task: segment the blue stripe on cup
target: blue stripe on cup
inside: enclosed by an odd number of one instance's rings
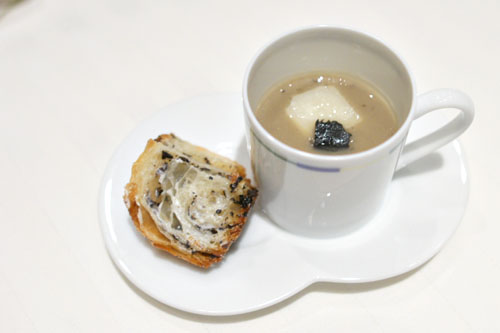
[[[297,162],[296,165],[297,166],[304,169],[321,172],[340,172],[341,169],[339,168],[324,168],[312,166],[307,165]]]
[[[304,164],[299,162],[295,162],[290,160],[285,157],[280,155],[271,149],[266,145],[262,141],[253,131],[251,128],[250,132],[257,141],[267,150],[275,156],[280,159],[286,162],[301,168],[308,170],[319,172],[332,173],[336,173],[341,172],[342,169],[337,167],[327,168],[313,166]],[[388,152],[391,154],[399,147],[404,143],[406,138],[404,138]],[[366,164],[364,165],[366,166],[373,163],[379,159]],[[348,170],[352,168],[347,168]]]

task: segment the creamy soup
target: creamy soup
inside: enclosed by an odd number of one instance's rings
[[[321,154],[347,154],[361,152],[379,145],[395,133],[399,127],[399,123],[390,105],[381,93],[371,85],[359,78],[342,73],[329,73],[313,72],[292,77],[272,87],[264,96],[255,111],[255,115],[264,128],[277,139],[294,148],[307,152]],[[350,135],[349,146],[345,148],[322,149],[314,147],[315,131],[316,120],[323,121],[338,121]]]

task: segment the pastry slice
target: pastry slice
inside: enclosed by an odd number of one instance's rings
[[[258,191],[245,176],[245,168],[231,160],[177,138],[174,134],[160,136],[154,140],[149,140],[144,151],[133,165],[131,178],[125,189],[124,200],[136,228],[156,247],[166,251],[192,264],[206,268],[221,260],[232,244],[239,236],[246,221],[249,210],[256,200]]]

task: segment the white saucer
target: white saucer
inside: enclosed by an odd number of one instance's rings
[[[234,244],[223,262],[208,270],[198,269],[152,247],[134,228],[122,199],[124,185],[129,181],[131,166],[143,149],[148,138],[155,138],[158,134],[173,132],[182,138],[239,161],[251,172],[244,139],[243,116],[241,98],[235,93],[199,97],[167,107],[142,123],[125,139],[110,161],[101,184],[99,208],[101,229],[110,255],[123,274],[140,289],[157,300],[173,307],[190,312],[207,315],[228,315],[249,312],[278,303],[317,281],[352,283],[381,280],[407,272],[421,265],[435,255],[456,230],[464,212],[468,196],[468,176],[460,146],[456,141],[399,172],[395,177],[385,204],[378,216],[361,230],[349,235],[328,240],[316,240],[289,234],[266,219],[256,208],[239,240]],[[443,120],[433,115],[424,117],[413,125],[409,140],[438,125]]]

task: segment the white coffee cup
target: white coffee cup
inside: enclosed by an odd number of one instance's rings
[[[473,104],[469,97],[459,91],[448,89],[439,89],[417,96],[414,80],[402,58],[385,43],[376,38],[354,30],[331,26],[314,26],[299,29],[283,34],[262,48],[251,61],[244,77],[243,92],[246,132],[253,170],[259,189],[259,204],[264,213],[278,225],[295,234],[314,237],[331,237],[348,233],[359,228],[373,217],[381,207],[395,170],[401,168],[448,143],[463,133],[472,122],[474,114]],[[296,74],[322,70],[328,72],[344,72],[360,77],[374,85],[389,99],[400,121],[400,129],[385,142],[366,151],[347,155],[329,156],[304,152],[291,147],[273,137],[257,120],[254,111],[265,92],[279,82]],[[405,141],[412,121],[431,111],[445,108],[455,108],[461,111],[452,121],[428,135],[406,146]]]

